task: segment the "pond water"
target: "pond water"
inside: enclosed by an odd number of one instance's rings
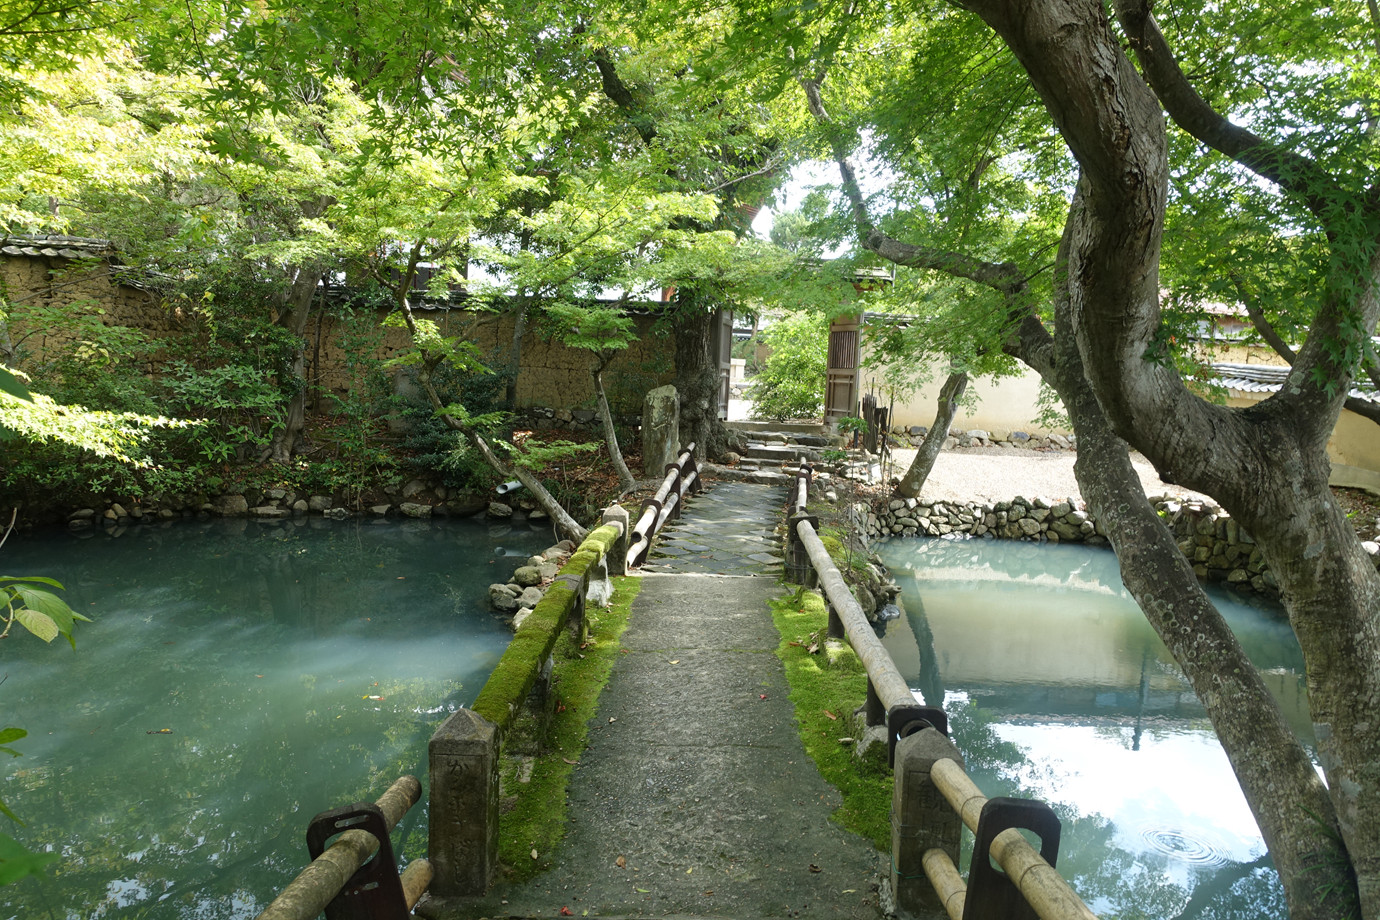
[[[1258,829],[1202,708],[1171,657],[1122,586],[1114,555],[1106,549],[1007,541],[897,540],[878,549],[901,587],[905,616],[888,624],[885,643],[920,699],[943,702],[971,775],[986,794],[1039,798],[1052,805],[1064,823],[1058,867],[1102,918],[1252,918],[1286,916],[1283,895]],[[1308,748],[1313,750],[1302,657],[1281,609],[1228,593],[1210,592]]]
[[[93,920],[106,917],[214,920],[253,917],[306,863],[305,826],[321,810],[375,797],[404,772],[424,778],[427,739],[446,714],[472,701],[511,637],[510,629],[488,612],[487,589],[552,542],[550,531],[475,522],[336,522],[317,518],[270,524],[236,520],[141,526],[122,533],[14,535],[0,555],[6,574],[51,576],[64,583],[70,606],[95,620],[78,626],[76,651],[60,640],[48,646],[23,633],[0,643],[0,725],[24,726],[30,736],[14,745],[24,756],[0,764],[0,796],[26,822],[21,828],[0,819],[5,831],[30,846],[62,854],[46,879],[27,878],[0,890],[0,917]],[[410,858],[425,852],[425,799],[405,820],[400,848]]]

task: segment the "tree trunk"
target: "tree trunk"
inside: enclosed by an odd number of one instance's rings
[[[593,367],[591,372],[597,397],[597,403],[603,426],[607,449],[619,479],[621,488],[624,494],[632,490],[636,481],[625,463],[617,437],[613,419],[602,381],[602,372],[608,362],[600,360]]]
[[[461,432],[481,454],[491,467],[505,477],[511,477],[522,483],[551,518],[558,533],[564,538],[570,539],[578,545],[588,534],[588,530],[582,527],[547,490],[534,472],[519,465],[509,465],[502,462],[485,440],[476,433],[463,427],[450,416],[443,416],[451,427]],[[428,373],[424,385],[430,397],[436,394]],[[433,407],[440,401],[437,397],[433,402]]]
[[[942,386],[938,400],[936,416],[913,461],[895,491],[895,496],[901,498],[918,497],[948,435],[949,430],[968,381],[966,373],[958,372],[950,375]]]
[[[283,425],[273,438],[271,456],[275,463],[285,464],[289,462],[305,427],[305,408],[307,393],[305,332],[322,270],[316,265],[299,266],[287,296],[285,306],[276,323],[294,334],[294,348],[292,360],[288,370],[295,389],[288,405]]]
[[[1311,705],[1331,806],[1326,809],[1300,789],[1282,797],[1279,776],[1261,772],[1257,761],[1237,755],[1278,756],[1284,739],[1260,746],[1262,707],[1212,717],[1276,859],[1294,920],[1360,914],[1380,919],[1380,726],[1373,717],[1380,700],[1380,580],[1330,494],[1325,445],[1351,378],[1324,345],[1347,340],[1346,328],[1369,329],[1375,326],[1374,264],[1366,264],[1356,301],[1324,303],[1284,391],[1245,411],[1213,406],[1193,396],[1173,368],[1147,359],[1159,326],[1159,256],[1167,189],[1167,139],[1161,106],[1192,109],[1191,131],[1214,114],[1162,89],[1158,99],[1129,62],[1099,0],[972,0],[969,4],[999,33],[1023,65],[1083,171],[1066,233],[1068,302],[1063,309],[1097,400],[1110,424],[1153,462],[1163,478],[1212,495],[1254,536],[1278,582],[1307,666]],[[1206,705],[1239,691],[1237,666],[1223,664],[1201,616],[1185,628],[1187,609],[1178,604],[1151,619],[1185,635],[1170,644]],[[1260,140],[1215,122],[1203,133],[1264,168],[1261,174],[1278,181],[1317,180],[1317,169],[1299,158],[1282,167],[1283,154],[1263,159]],[[1165,597],[1167,569],[1150,561],[1157,544],[1133,518],[1118,524],[1127,584],[1135,590],[1147,575],[1161,581],[1143,589]],[[1155,36],[1137,29],[1149,15],[1144,4],[1120,4],[1134,46],[1140,49]],[[1109,522],[1140,511],[1124,497],[1102,495]],[[1208,667],[1195,674],[1181,651],[1207,657]],[[1152,73],[1166,62],[1142,53],[1142,64]],[[1322,182],[1310,188],[1320,199],[1335,191]],[[1365,263],[1373,262],[1373,243],[1359,247]]]
[[[1058,392],[1073,421],[1080,446],[1076,470],[1080,488],[1114,546],[1126,585],[1186,676],[1207,711],[1266,840],[1283,883],[1294,920],[1354,915],[1358,897],[1333,804],[1308,758],[1231,631],[1204,592],[1167,528],[1147,501],[1123,443],[1114,431],[1082,367],[1089,350],[1074,332],[1090,299],[1084,276],[1102,263],[1070,265],[1070,251],[1086,241],[1093,231],[1079,220],[1092,214],[1108,223],[1127,218],[1128,204],[1084,210],[1085,202],[1076,197],[1060,252],[1056,291],[1057,343],[1034,315],[1024,313],[1025,277],[1014,265],[985,263],[961,254],[901,243],[872,228],[843,149],[834,149],[865,246],[891,261],[968,278],[1003,292],[1011,305],[1020,344],[1012,350]],[[1083,15],[1096,22],[1095,0],[1081,13],[1069,13],[1070,0],[1027,4],[1016,0],[973,0],[964,4],[980,13],[1014,48],[1049,104],[1065,83],[1079,83],[1073,75],[1048,78],[1048,59],[1079,49],[1070,23]],[[1080,159],[1152,199],[1161,189],[1152,176],[1109,167],[1104,149],[1075,150]],[[1114,63],[1119,50],[1113,43],[1075,65],[1102,91],[1128,70]],[[1152,214],[1149,227],[1133,223],[1120,227],[1120,241],[1141,247],[1144,258],[1158,259],[1158,229]],[[1143,293],[1158,290],[1154,262],[1117,265],[1113,273]],[[1037,23],[1054,23],[1048,34],[1020,49],[1009,35]],[[1121,138],[1155,151],[1153,124],[1150,131],[1123,131]],[[813,113],[827,123],[817,84],[803,81]],[[1143,118],[1159,114],[1143,97],[1134,100]],[[1109,334],[1100,343],[1104,352],[1123,341]],[[1096,107],[1065,105],[1062,112],[1086,112]],[[1243,486],[1259,487],[1259,481],[1244,477]],[[1041,75],[1056,83],[1052,88],[1042,84]],[[1221,447],[1208,437],[1211,450]]]
[[[517,378],[520,368],[522,347],[525,331],[528,308],[528,302],[525,296],[519,295],[517,308],[514,317],[514,325],[508,365],[506,371],[509,376],[505,386],[504,408],[510,412],[516,410],[517,394]]]
[[[0,309],[0,365],[14,367],[16,362],[16,350],[10,332],[7,316],[4,310]],[[0,302],[2,308],[4,303]]]
[[[1204,706],[1260,828],[1285,889],[1292,920],[1344,917],[1348,906],[1355,907],[1355,890],[1344,848],[1327,831],[1335,812],[1316,770],[1230,628],[1205,593],[1172,535],[1146,498],[1123,441],[1116,436],[1098,404],[1070,342],[1064,342],[1062,359],[1044,375],[1059,393],[1073,422],[1079,448],[1075,471],[1080,490],[1113,545],[1124,583],[1176,661]]]
[[[695,442],[699,457],[714,460],[722,458],[728,444],[725,426],[718,415],[719,381],[718,367],[713,359],[714,310],[705,296],[683,288],[677,292],[678,305],[674,320],[676,373],[675,384],[680,400],[680,425],[682,445]]]

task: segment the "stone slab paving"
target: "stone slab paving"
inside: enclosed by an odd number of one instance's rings
[[[711,481],[705,490],[690,497],[682,516],[665,527],[653,548],[644,571],[658,573],[684,573],[780,577],[782,561],[781,538],[775,533],[787,495],[786,487],[742,482]]]
[[[779,641],[767,602],[783,590],[774,579],[740,576],[647,574],[635,604],[623,648],[591,726],[590,743],[574,770],[569,792],[569,833],[550,857],[554,867],[525,885],[500,885],[470,906],[465,917],[739,918],[804,917],[873,920],[880,917],[877,885],[888,864],[869,842],[838,827],[828,818],[840,803],[838,793],[822,779],[800,743],[782,665],[774,652]]]

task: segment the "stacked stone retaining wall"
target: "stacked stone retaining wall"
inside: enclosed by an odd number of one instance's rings
[[[891,499],[880,502],[875,508],[859,502],[852,509],[855,526],[871,540],[888,540],[902,536],[967,537],[1106,545],[1108,541],[1099,523],[1077,499],[1056,500],[1016,498],[1008,501],[982,503]],[[1176,538],[1179,548],[1192,563],[1196,576],[1205,581],[1222,582],[1243,593],[1277,595],[1277,584],[1253,538],[1221,508],[1206,501],[1188,501],[1164,497],[1150,499]],[[1373,561],[1380,563],[1380,544],[1363,543]]]

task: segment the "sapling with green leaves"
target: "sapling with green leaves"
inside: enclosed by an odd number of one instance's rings
[[[434,379],[435,372],[444,363],[464,373],[479,373],[488,370],[480,363],[475,344],[458,336],[445,336],[433,320],[415,316],[409,303],[403,298],[398,312],[389,316],[386,323],[404,325],[412,338],[413,349],[390,362],[392,366],[415,369],[417,381],[436,415],[450,428],[461,433],[492,468],[505,478],[520,481],[550,517],[560,535],[580,543],[588,533],[547,489],[533,470],[521,464],[505,462],[494,448],[507,417],[504,413],[471,414],[463,405],[448,404],[442,399]]]
[[[548,304],[545,311],[559,329],[559,338],[566,346],[587,351],[592,355],[590,370],[608,451],[624,493],[631,491],[636,481],[624,461],[601,375],[612,361],[636,339],[633,321],[627,314],[616,308],[603,305],[582,306],[566,303]]]

